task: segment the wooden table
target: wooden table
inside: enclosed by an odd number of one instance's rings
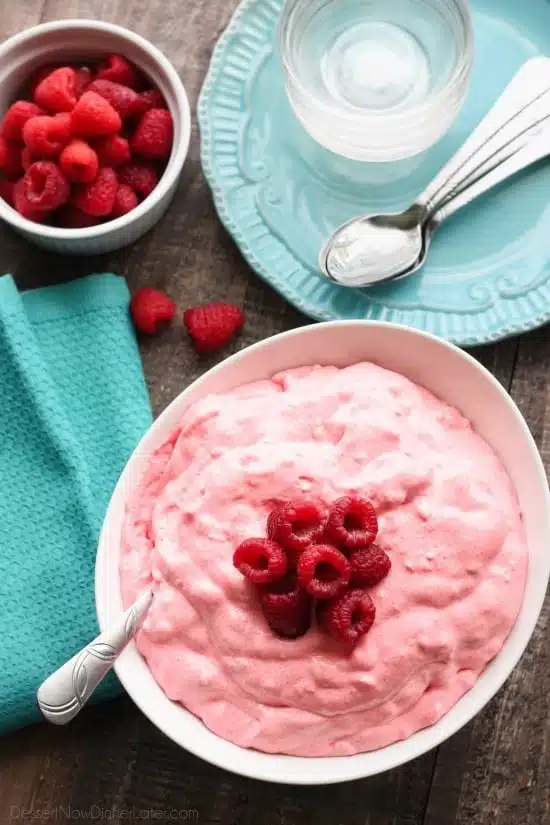
[[[550,729],[548,725],[550,688],[550,634],[546,609],[526,654],[501,692],[474,721],[445,744],[401,769],[375,778],[324,789],[269,786],[224,773],[181,751],[163,736],[124,698],[87,711],[66,730],[40,725],[7,736],[0,743],[0,823],[70,823],[78,821],[140,824],[146,822],[198,822],[207,825],[482,825],[543,825],[550,822]],[[176,199],[160,226],[134,246],[106,258],[73,260],[40,252],[1,226],[0,269],[13,273],[22,289],[70,279],[89,272],[110,270],[125,274],[132,288],[149,284],[166,289],[182,306],[223,297],[245,307],[248,325],[236,346],[244,346],[274,333],[306,323],[306,319],[282,300],[250,270],[217,219],[199,162],[199,140],[194,120],[190,154]],[[230,18],[236,0],[5,0],[0,5],[1,39],[40,22],[71,17],[86,17],[119,23],[149,38],[167,54],[181,74],[194,107],[214,43]],[[550,460],[550,326],[522,337],[481,349],[474,353],[508,388],[524,413],[545,459]],[[217,360],[196,357],[178,329],[142,346],[142,357],[155,411],[159,412],[187,384]]]

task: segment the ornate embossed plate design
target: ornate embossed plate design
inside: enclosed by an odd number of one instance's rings
[[[370,290],[347,289],[331,284],[317,272],[317,254],[323,242],[338,224],[359,213],[399,209],[411,202],[476,125],[524,61],[537,54],[550,53],[550,0],[472,0],[477,53],[470,95],[452,131],[421,159],[385,168],[348,161],[320,148],[295,120],[285,96],[276,41],[276,25],[283,0],[243,0],[216,46],[198,105],[202,163],[220,218],[255,271],[296,307],[317,320],[367,318],[401,323],[429,331],[463,346],[483,344],[534,328],[550,320],[550,159],[466,208],[438,232],[424,269],[409,278]]]

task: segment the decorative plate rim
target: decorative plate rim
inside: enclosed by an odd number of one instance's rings
[[[250,246],[243,231],[227,205],[225,188],[219,184],[213,158],[214,142],[208,105],[209,99],[222,72],[224,60],[232,36],[238,32],[241,20],[249,10],[258,5],[258,0],[241,0],[232,15],[227,26],[216,42],[200,92],[197,105],[197,117],[200,139],[200,159],[205,179],[212,193],[215,208],[220,220],[236,243],[246,261],[259,276],[292,305],[309,317],[318,321],[339,321],[347,318],[326,307],[320,306],[307,300],[301,293],[279,278],[275,277]],[[493,330],[480,333],[452,333],[443,335],[425,327],[390,318],[383,319],[433,333],[461,347],[479,346],[496,342],[539,328],[550,321],[550,309],[526,320],[503,323]],[[273,0],[265,0],[266,5],[273,9]],[[398,313],[407,311],[393,310]]]

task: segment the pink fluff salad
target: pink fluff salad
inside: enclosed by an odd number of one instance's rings
[[[311,367],[292,370],[221,395],[209,396],[187,410],[172,437],[154,453],[137,488],[129,494],[123,531],[120,568],[123,601],[128,606],[154,581],[156,596],[136,643],[164,693],[196,715],[216,734],[245,748],[301,756],[347,755],[373,750],[405,738],[440,719],[472,685],[509,635],[522,604],[528,561],[520,511],[513,487],[498,458],[460,413],[404,377],[368,362],[344,368]],[[380,545],[392,558],[390,575],[371,591],[377,614],[372,630],[350,652],[313,625],[305,637],[290,641],[276,637],[267,626],[253,589],[232,566],[233,549],[245,538],[265,535],[266,517],[276,503],[305,495],[329,503],[350,491],[369,497],[378,512]]]

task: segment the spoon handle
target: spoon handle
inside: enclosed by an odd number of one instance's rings
[[[432,227],[437,226],[474,200],[514,175],[527,168],[550,154],[550,123],[540,136],[511,156],[503,156],[500,162],[488,169],[481,170],[481,175],[473,176],[459,192],[444,203],[432,216]]]
[[[150,589],[122,615],[117,623],[97,637],[44,681],[37,691],[37,699],[39,707],[47,721],[57,725],[64,725],[73,719],[87,702],[91,695],[110,670],[121,653],[140,627],[151,604],[154,594]]]
[[[505,163],[530,145],[547,127],[550,117],[550,58],[538,57],[526,62],[512,80],[497,102],[459,150],[441,170],[417,201],[426,208],[430,215],[435,215],[443,206],[467,187],[477,183],[501,167],[502,177],[496,175],[491,178],[492,186],[534,161],[524,162],[516,168],[510,165],[507,175],[503,171]],[[476,196],[491,187],[477,188]],[[538,154],[537,159],[545,155]]]

